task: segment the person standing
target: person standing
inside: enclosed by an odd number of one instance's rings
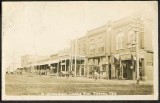
[[[96,70],[94,70],[94,76],[95,82],[98,78],[98,72],[97,74]]]
[[[100,79],[101,81],[102,77],[103,68],[101,64],[100,69]]]

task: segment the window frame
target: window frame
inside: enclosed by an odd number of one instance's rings
[[[124,40],[123,42],[124,32],[120,31],[122,32],[119,32],[116,38],[116,50],[124,49],[123,44]]]
[[[90,45],[89,50],[90,48],[89,52],[90,50],[90,54],[95,54],[95,42],[94,44],[95,39],[90,39]]]
[[[134,43],[135,45],[136,41],[136,35],[134,31],[129,31],[128,36],[128,48],[129,48],[135,47],[136,46],[131,44]],[[133,37],[132,39],[130,38]]]
[[[97,47],[98,50],[97,53],[100,53],[104,52],[104,47],[103,38],[101,34],[98,38],[98,43],[97,41],[98,47],[97,45],[98,49]],[[103,47],[103,52],[102,50]]]

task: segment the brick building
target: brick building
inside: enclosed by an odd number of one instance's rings
[[[22,56],[22,67],[33,66],[38,71],[43,72],[41,71],[47,72],[47,70],[53,73],[68,72],[72,71],[75,77],[78,76],[93,77],[94,72],[97,72],[99,74],[99,78],[112,79],[120,79],[135,80],[137,77],[137,65],[139,61],[139,74],[141,80],[153,80],[153,46],[152,42],[153,28],[153,21],[150,15],[142,14],[143,15],[138,15],[130,17],[123,18],[115,21],[111,21],[100,27],[91,30],[87,32],[85,36],[71,41],[70,47],[60,51],[57,53],[43,58],[38,56],[39,59],[34,59],[28,56]]]
[[[137,76],[136,59],[137,58],[136,51],[138,48],[139,62],[139,74],[141,78],[140,77],[141,81],[143,79],[152,80],[153,78],[153,57],[152,38],[152,30],[153,24],[152,26],[153,21],[149,18],[145,17],[144,16],[142,20],[142,16],[138,16],[135,18],[133,17],[129,17],[125,18],[115,21],[112,23],[111,38],[111,47],[112,61],[111,65],[113,72],[113,77],[117,78],[134,80]],[[136,33],[138,33],[138,36],[136,36]],[[135,47],[138,46],[137,48]]]
[[[99,27],[95,29],[88,31],[86,35],[87,39],[87,55],[88,67],[87,65],[88,71],[88,75],[89,77],[93,77],[93,75],[94,71],[98,72],[102,78],[110,78],[109,72],[110,72],[108,67],[109,67],[108,63],[109,51],[109,43],[108,30],[110,30],[106,27],[108,27],[108,25],[104,25],[104,26]]]

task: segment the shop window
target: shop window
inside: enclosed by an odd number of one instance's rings
[[[89,67],[89,74],[92,75],[93,71],[93,67]]]
[[[125,45],[125,41],[123,40],[124,36],[124,33],[123,32],[119,32],[119,33],[116,38],[116,50],[123,49],[124,49]]]
[[[135,47],[136,36],[134,35],[136,35],[134,31],[130,31],[128,35],[128,48]]]
[[[107,71],[106,70],[106,67],[104,65],[102,68],[103,72]]]

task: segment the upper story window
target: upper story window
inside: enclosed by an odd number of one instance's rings
[[[80,55],[84,55],[85,51],[84,47],[84,43],[81,42],[78,46],[78,52]]]
[[[83,46],[83,54],[86,54],[86,46],[84,42],[82,48]]]
[[[104,52],[104,44],[102,36],[99,36],[98,41],[97,45],[98,43],[98,53],[100,53]]]
[[[81,48],[80,49],[80,44],[78,44],[78,54],[80,54]]]
[[[136,37],[135,36],[135,32],[134,31],[130,31],[128,35],[128,48],[135,47]]]
[[[125,43],[124,38],[123,40],[124,36],[124,33],[123,32],[119,32],[116,38],[116,50],[123,49],[124,49]]]
[[[95,52],[95,41],[96,40],[92,39],[90,41],[90,54],[94,54]]]

